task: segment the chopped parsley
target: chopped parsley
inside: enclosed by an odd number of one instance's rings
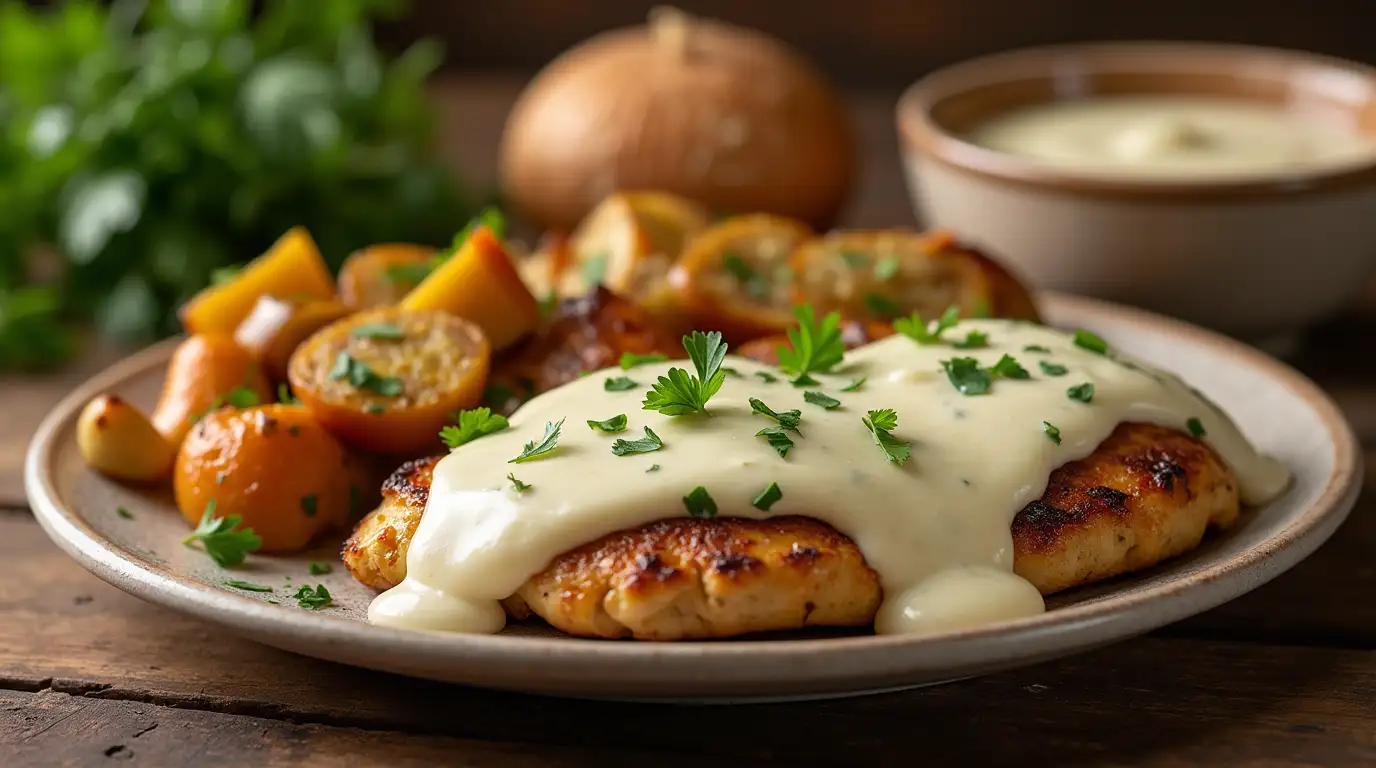
[[[865,252],[850,250],[842,250],[839,255],[849,267],[856,268],[864,266],[868,261],[868,256]]]
[[[559,308],[560,302],[560,297],[557,290],[552,289],[542,298],[538,302],[537,306],[539,317],[543,320],[548,320],[554,317]]]
[[[794,441],[787,435],[785,428],[778,426],[770,426],[757,431],[756,436],[765,438],[771,447],[778,453],[781,458],[786,458],[788,453],[794,445]]]
[[[584,282],[590,287],[600,285],[605,281],[608,259],[607,254],[594,254],[581,265],[581,272]]]
[[[990,369],[990,373],[995,376],[1008,379],[1021,380],[1025,380],[1030,378],[1028,371],[1019,364],[1014,358],[1005,353]]]
[[[1059,428],[1044,420],[1043,425],[1044,432],[1048,438],[1054,443],[1059,445],[1062,441],[1061,434]]]
[[[232,567],[242,563],[247,554],[258,550],[262,544],[261,538],[250,528],[235,530],[243,520],[241,515],[231,515],[224,518],[215,517],[216,501],[212,497],[207,504],[202,517],[196,529],[181,542],[187,546],[199,541],[206,552],[216,564],[222,567]]]
[[[841,388],[841,391],[846,392],[854,392],[858,391],[863,387],[867,380],[865,376],[852,381],[851,383],[846,386]]]
[[[650,467],[645,470],[646,474],[656,472],[660,470],[660,465],[656,463],[651,465]]]
[[[521,463],[543,457],[553,451],[557,445],[562,426],[565,420],[561,418],[557,423],[547,422],[544,434],[539,442],[533,441],[527,442],[518,456],[512,459],[507,463]]]
[[[819,406],[827,410],[831,410],[841,406],[841,401],[831,397],[820,391],[804,391],[804,399],[807,403]]]
[[[706,403],[720,390],[726,375],[720,370],[728,347],[722,340],[721,333],[693,331],[691,335],[684,336],[682,342],[698,375],[692,377],[684,368],[672,367],[665,376],[660,376],[651,391],[647,392],[642,404],[644,410],[654,410],[666,415],[674,416],[706,411]]]
[[[782,498],[782,493],[776,481],[771,483],[757,495],[752,502],[752,506],[763,511],[767,511]]]
[[[1107,355],[1109,348],[1107,342],[1098,336],[1090,332],[1083,330],[1076,330],[1074,334],[1074,344],[1091,352],[1101,355]]]
[[[507,478],[511,483],[515,491],[519,493],[523,493],[533,487],[532,485],[524,482],[515,477],[514,473],[508,473]]]
[[[749,265],[740,254],[734,251],[728,251],[722,254],[722,263],[725,269],[740,282],[750,297],[757,300],[763,300],[769,297],[771,291],[768,282]]]
[[[721,371],[725,374],[732,377],[739,378],[743,378],[743,374],[742,374],[736,369],[732,367],[722,366]]]
[[[640,439],[634,440],[617,439],[613,444],[611,450],[613,455],[620,456],[658,451],[664,447],[661,438],[648,427],[644,427],[645,437]]]
[[[895,411],[891,409],[869,410],[867,416],[862,418],[862,422],[871,433],[876,443],[889,461],[900,465],[909,460],[911,453],[911,443],[897,438],[892,435],[892,431],[897,428],[898,419]]]
[[[1191,417],[1186,421],[1186,426],[1191,436],[1198,438],[1206,436],[1207,433],[1200,419],[1196,417]]]
[[[956,326],[959,320],[959,310],[957,306],[953,305],[946,309],[938,319],[930,324],[924,320],[918,312],[914,311],[909,317],[896,319],[893,324],[895,330],[923,345],[938,344],[941,340],[941,335],[947,330]]]
[[[1067,391],[1067,395],[1069,399],[1081,402],[1087,404],[1091,402],[1095,393],[1094,383],[1086,382],[1070,387]]]
[[[354,328],[350,334],[356,338],[363,339],[398,340],[404,338],[405,334],[403,329],[397,324],[382,322],[364,323]]]
[[[886,319],[899,317],[902,313],[902,306],[890,297],[874,292],[870,292],[865,295],[864,300],[867,307],[873,315]]]
[[[587,423],[591,430],[611,433],[622,432],[626,430],[628,421],[626,414],[618,414],[608,419],[600,421],[594,420],[587,420]]]
[[[332,572],[332,567],[329,563],[316,561],[311,561],[308,565],[308,572],[312,575],[324,575]]]
[[[798,325],[789,329],[786,334],[791,346],[778,346],[779,367],[784,371],[795,376],[794,385],[811,381],[807,374],[828,372],[843,360],[845,348],[840,329],[840,314],[831,311],[819,322],[810,303],[794,308]]]
[[[370,402],[365,405],[365,412],[371,415],[380,415],[386,412],[386,407],[378,403]]]
[[[308,494],[300,498],[300,507],[304,515],[308,517],[313,517],[317,514],[318,508],[318,496],[315,494]]]
[[[1039,361],[1039,366],[1042,372],[1046,375],[1056,377],[1063,376],[1069,371],[1065,366],[1044,361]]]
[[[386,397],[394,397],[402,394],[404,390],[404,383],[400,378],[380,376],[368,366],[346,352],[341,351],[338,355],[328,377],[333,380],[347,380],[350,385]]]
[[[988,334],[981,331],[973,330],[968,332],[966,336],[963,340],[951,343],[953,347],[961,349],[969,349],[984,348],[988,347]]]
[[[443,427],[439,436],[446,446],[452,450],[475,439],[504,430],[508,427],[508,420],[500,414],[494,414],[488,407],[479,407],[474,409],[462,411],[455,415],[456,424]]]
[[[277,388],[277,399],[279,403],[287,405],[299,405],[300,401],[294,396],[290,389],[288,384],[284,382],[279,384]]]
[[[330,606],[333,598],[323,584],[317,584],[313,591],[309,585],[304,585],[292,596],[298,601],[298,605],[303,609],[318,610]]]
[[[238,589],[247,591],[265,593],[270,593],[274,592],[274,588],[270,586],[258,584],[251,582],[239,580],[228,580],[223,582],[228,586]]]
[[[116,509],[116,513],[120,518],[127,519],[133,519],[134,517],[132,513],[126,508],[122,506],[118,506]]]
[[[765,371],[757,371],[753,374],[766,383],[774,383],[778,381],[779,378]]]
[[[495,409],[499,409],[504,406],[512,399],[515,394],[511,388],[501,384],[489,384],[484,390],[482,397],[482,402],[491,408]]]
[[[660,353],[653,353],[641,355],[629,352],[624,352],[619,361],[619,366],[624,370],[628,370],[639,365],[663,362],[668,360],[668,356]]]
[[[900,263],[898,256],[890,256],[876,262],[873,272],[876,279],[882,281],[886,281],[890,280],[898,274]]]
[[[992,378],[988,372],[981,368],[977,360],[969,357],[958,357],[948,360],[942,360],[941,364],[947,375],[949,381],[962,395],[971,396],[982,395],[988,392],[992,384]]]
[[[1024,352],[1045,353],[1051,353],[1050,349],[1041,345],[1028,345],[1024,347]]]
[[[639,383],[625,376],[620,376],[616,377],[608,377],[604,382],[604,390],[610,392],[618,392],[627,391],[639,387]]]
[[[757,398],[751,397],[749,401],[753,412],[760,414],[775,420],[783,428],[797,432],[801,419],[801,411],[796,409],[780,412],[776,412]]]
[[[713,518],[717,516],[718,509],[714,500],[703,486],[697,486],[690,493],[683,497],[683,502],[688,512],[689,516],[697,518]]]
[[[790,382],[793,386],[798,387],[811,386],[818,385],[820,382],[805,373],[790,380]]]

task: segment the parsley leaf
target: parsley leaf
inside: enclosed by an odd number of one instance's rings
[[[1044,420],[1043,425],[1044,431],[1047,437],[1055,444],[1061,444],[1062,440],[1059,428]]]
[[[581,266],[581,273],[584,281],[590,288],[602,284],[605,280],[608,262],[608,256],[604,252],[590,256]]]
[[[592,430],[610,433],[622,432],[626,430],[628,420],[626,414],[619,414],[603,421],[591,420],[587,420],[587,424]]]
[[[1087,382],[1071,387],[1067,391],[1067,395],[1069,399],[1088,404],[1092,401],[1095,391],[1094,383]]]
[[[328,377],[333,380],[347,380],[352,386],[386,397],[394,397],[402,394],[404,390],[404,383],[400,378],[380,376],[368,366],[346,352],[341,351],[338,355]]]
[[[739,253],[732,251],[728,251],[722,254],[722,266],[736,278],[751,298],[757,300],[766,300],[772,292],[769,283],[749,265]]]
[[[514,473],[508,473],[507,478],[512,484],[515,491],[519,493],[523,493],[533,487],[531,484],[525,483],[514,476]]]
[[[233,388],[225,395],[225,402],[232,407],[239,409],[251,408],[260,404],[259,398],[256,391],[248,387],[240,385]]]
[[[1018,363],[1014,358],[1005,353],[995,364],[990,370],[991,374],[998,377],[1017,380],[1025,380],[1030,378],[1029,372]]]
[[[757,371],[753,374],[766,383],[774,383],[778,381],[779,378],[765,371]]]
[[[242,563],[247,554],[258,550],[262,544],[261,538],[250,528],[235,531],[242,521],[241,515],[233,515],[223,518],[215,517],[216,502],[211,498],[196,529],[181,542],[188,547],[194,542],[200,541],[206,552],[216,564],[222,567],[232,567]]]
[[[265,593],[270,593],[274,592],[274,588],[270,586],[262,585],[251,582],[239,580],[228,580],[223,582],[228,586],[238,589],[247,591]]]
[[[888,281],[898,274],[900,263],[898,256],[890,256],[876,262],[873,270],[874,276],[877,280],[884,281]]]
[[[781,490],[776,482],[771,482],[767,487],[756,496],[752,502],[752,506],[763,511],[767,511],[782,498],[782,494]]]
[[[733,367],[723,366],[722,365],[721,370],[726,375],[736,378],[743,378],[743,374]]]
[[[317,610],[330,606],[333,598],[323,584],[317,584],[313,591],[309,585],[303,585],[293,596],[298,602],[299,606],[304,609]]]
[[[397,340],[404,338],[405,334],[402,328],[393,323],[377,322],[375,323],[364,323],[354,328],[350,334],[356,338],[361,339]]]
[[[687,495],[683,497],[683,502],[688,512],[689,516],[697,518],[713,518],[717,516],[718,509],[715,502],[703,486],[697,486]]]
[[[783,428],[797,432],[801,419],[801,411],[796,409],[780,412],[776,412],[757,398],[751,397],[749,401],[753,412],[760,414],[773,419]]]
[[[1046,375],[1056,377],[1063,376],[1068,372],[1068,368],[1062,365],[1050,363],[1043,361],[1039,361],[1039,365],[1042,372]]]
[[[1098,336],[1090,332],[1083,330],[1076,330],[1074,334],[1074,344],[1091,352],[1101,355],[1107,355],[1109,348],[1107,342]]]
[[[662,449],[664,445],[660,437],[648,427],[644,427],[645,438],[634,440],[617,439],[612,446],[612,454],[618,456],[653,452]]]
[[[1208,435],[1201,420],[1196,417],[1192,417],[1187,420],[1186,425],[1189,432],[1193,437],[1198,438]]]
[[[1044,346],[1038,345],[1028,345],[1024,347],[1024,351],[1028,352],[1043,353],[1051,353],[1050,349]]]
[[[772,448],[778,453],[781,458],[786,458],[788,453],[794,445],[794,441],[787,435],[785,428],[778,426],[770,426],[757,431],[756,436],[765,438]]]
[[[841,406],[841,401],[838,400],[818,391],[804,391],[804,399],[807,403],[814,404],[827,410],[831,410]]]
[[[279,403],[289,405],[300,405],[299,399],[295,398],[286,382],[279,384],[277,388],[277,399]]]
[[[134,515],[126,508],[122,506],[118,506],[116,510],[116,514],[121,518],[126,519],[134,519]]]
[[[876,443],[889,461],[901,465],[909,460],[911,453],[911,443],[897,438],[892,435],[892,430],[896,429],[898,421],[896,413],[893,409],[869,410],[867,416],[862,418],[862,422],[871,433]]]
[[[299,501],[302,512],[307,517],[313,517],[317,514],[318,508],[318,496],[315,494],[309,494],[301,497]]]
[[[653,353],[641,355],[629,352],[624,352],[620,359],[619,366],[624,370],[628,370],[638,365],[655,363],[667,361],[668,356],[660,353]]]
[[[915,311],[908,317],[896,319],[893,324],[895,330],[923,345],[938,344],[941,340],[941,335],[947,330],[957,325],[959,320],[959,307],[952,305],[946,309],[936,321],[930,324],[923,320],[920,314]]]
[[[527,442],[518,456],[508,461],[508,463],[521,463],[542,457],[554,450],[557,445],[561,429],[565,419],[560,419],[557,423],[547,422],[542,439],[537,443],[533,441]]]
[[[962,341],[952,342],[952,346],[959,349],[969,349],[984,348],[988,347],[988,334],[984,332],[975,330],[970,330]]]
[[[631,390],[639,386],[639,383],[625,376],[609,377],[604,381],[604,390],[610,392],[618,392]]]
[[[902,313],[902,306],[888,296],[875,292],[870,292],[865,295],[864,300],[867,307],[873,315],[886,319],[899,317]]]
[[[854,392],[858,391],[863,387],[867,380],[865,376],[852,381],[851,383],[846,386],[841,388],[841,391],[846,392]]]
[[[720,371],[727,349],[719,332],[702,333],[694,330],[691,335],[683,337],[683,345],[697,372],[697,376],[690,376],[684,369],[676,367],[669,369],[667,376],[660,376],[651,391],[647,392],[642,405],[644,410],[655,410],[667,415],[674,416],[706,411],[706,404],[724,384],[725,374]]]
[[[332,572],[332,567],[329,563],[316,561],[313,561],[308,564],[308,572],[312,575],[324,575]]]
[[[498,383],[493,383],[485,387],[482,396],[482,403],[493,409],[500,409],[506,406],[512,399],[516,393],[508,386]]]
[[[829,371],[843,360],[845,347],[840,329],[840,315],[836,312],[829,312],[819,323],[810,302],[794,309],[798,325],[787,330],[790,347],[778,346],[779,366],[784,372],[796,375],[795,385],[799,384],[799,379],[808,384],[807,374],[812,373],[823,373]]]
[[[657,464],[652,464],[649,468],[645,470],[646,474],[656,472],[660,470],[660,465],[656,463]]]
[[[475,439],[504,430],[508,427],[508,420],[502,415],[492,413],[491,408],[480,407],[474,409],[461,411],[456,416],[457,425],[443,426],[439,436],[446,446],[452,450]]]
[[[992,379],[988,372],[981,368],[976,359],[967,357],[959,357],[948,360],[942,360],[941,364],[947,375],[949,381],[958,391],[967,396],[983,395],[988,392],[992,384]]]

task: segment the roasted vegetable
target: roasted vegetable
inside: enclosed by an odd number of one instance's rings
[[[421,311],[393,307],[355,314],[321,330],[296,349],[290,361],[288,375],[293,392],[327,429],[351,446],[380,453],[413,453],[437,446],[439,430],[449,421],[452,412],[473,406],[480,400],[489,368],[490,346],[481,329],[474,323],[438,310]]]
[[[503,349],[536,327],[539,321],[538,305],[524,283],[498,237],[487,226],[480,226],[473,231],[456,252],[441,264],[400,302],[400,308],[413,311],[440,310],[472,322],[481,328],[494,350]]]
[[[396,304],[429,274],[431,261],[437,251],[433,247],[404,243],[373,245],[355,252],[345,260],[338,277],[339,296],[342,302],[354,311]]]
[[[328,269],[310,235],[303,228],[297,227],[290,230],[277,241],[272,248],[225,281],[205,288],[181,309],[181,319],[188,332],[233,334],[240,324],[249,314],[262,296],[273,296],[295,300],[306,298],[329,299],[334,296],[334,284]]]
[[[189,337],[178,346],[169,361],[161,396],[151,418],[154,425],[173,445],[179,445],[195,421],[210,411],[226,405],[245,407],[272,401],[272,391],[261,367],[253,357],[230,336],[217,334],[198,334]]]
[[[170,473],[177,447],[160,433],[139,410],[118,396],[105,394],[97,396],[83,410],[78,418],[76,433],[79,450],[87,465],[99,472],[115,479],[136,482],[152,482],[164,479]]]
[[[263,296],[235,332],[235,341],[258,361],[270,380],[277,382],[285,381],[289,359],[296,347],[317,330],[348,315],[350,310],[342,303],[333,299],[323,300],[292,301],[271,296]]]
[[[262,551],[290,552],[302,549],[321,531],[342,525],[349,519],[352,475],[344,448],[301,406],[274,404],[239,410],[222,410],[207,415],[194,428],[177,452],[174,485],[175,498],[180,512],[192,525],[196,525],[213,499],[217,517],[242,516],[242,526],[253,529],[262,539]]]

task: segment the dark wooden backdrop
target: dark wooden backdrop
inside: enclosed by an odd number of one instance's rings
[[[850,85],[894,87],[934,67],[974,55],[1026,45],[1101,39],[1202,39],[1300,48],[1376,63],[1376,0],[684,0],[674,4],[689,12],[721,18],[767,30],[807,51],[836,78]],[[449,68],[532,71],[569,46],[601,30],[643,20],[649,8],[662,3],[643,0],[413,0],[410,17],[382,28],[383,38],[393,45],[428,34],[446,42]]]

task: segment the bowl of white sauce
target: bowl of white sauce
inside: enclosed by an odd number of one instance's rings
[[[1238,46],[1189,43],[1102,43],[1032,49],[989,56],[941,69],[911,86],[899,101],[897,117],[910,189],[919,216],[927,226],[948,228],[1002,256],[1034,286],[1134,304],[1199,323],[1257,343],[1276,344],[1337,311],[1360,290],[1376,264],[1376,68],[1305,53]]]

